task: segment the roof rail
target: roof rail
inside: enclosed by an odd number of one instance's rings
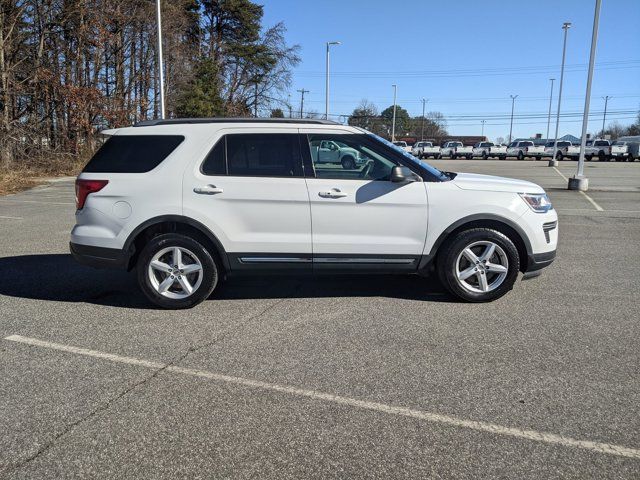
[[[214,118],[187,118],[165,119],[158,119],[146,120],[135,123],[133,127],[139,127],[161,125],[194,124],[221,123],[281,123],[316,124],[341,125],[337,122],[328,120],[316,119],[275,118],[246,118],[230,117],[228,118],[220,117]]]

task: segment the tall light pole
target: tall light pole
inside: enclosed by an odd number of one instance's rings
[[[338,41],[334,41],[332,42],[326,42],[326,85],[325,108],[325,119],[328,120],[329,112],[329,81],[330,59],[330,45],[339,45],[342,43]]]
[[[554,84],[555,78],[550,78],[551,85],[551,89],[549,101],[548,118],[547,128],[546,135],[545,139],[548,140],[549,136],[550,122],[552,105],[553,91]]]
[[[566,53],[567,38],[568,30],[573,25],[569,22],[564,22],[562,28],[564,31],[563,50],[562,55],[561,71],[559,88],[557,113],[555,133],[554,140],[554,144],[553,155],[548,164],[549,167],[555,167],[558,165],[558,161],[556,157],[557,153],[557,146],[559,126],[559,120],[560,116],[563,81]]]
[[[512,131],[513,121],[514,109],[515,99],[519,96],[517,95],[510,95],[510,97],[512,100],[511,119],[510,124],[509,143],[511,143],[512,139]]]
[[[568,184],[568,189],[584,191],[588,190],[588,179],[584,175],[584,165],[586,141],[591,90],[593,75],[596,52],[601,0],[595,0],[595,6],[594,19],[592,33],[592,40],[591,44],[589,65],[584,109],[581,139],[581,145],[577,171],[576,175],[570,178]]]
[[[425,107],[428,100],[423,98],[421,101],[422,101],[422,121],[421,136],[421,140],[424,141],[424,137],[425,119]]]
[[[604,136],[605,125],[606,117],[608,100],[612,97],[608,96],[602,97],[605,101],[604,111],[602,129],[602,136]]]
[[[393,108],[392,129],[392,136],[391,141],[394,142],[395,140],[395,133],[396,113],[396,109],[397,89],[397,85],[393,84],[394,91],[393,104]]]
[[[159,94],[160,98],[160,119],[164,119],[165,115],[164,83],[163,61],[162,42],[161,12],[161,0],[156,0],[157,28],[158,57],[159,88],[160,90]]]
[[[481,132],[481,136],[484,137],[484,128],[486,120],[482,119],[484,120],[481,120],[482,128]]]

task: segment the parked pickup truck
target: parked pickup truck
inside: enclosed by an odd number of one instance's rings
[[[507,148],[507,156],[514,156],[521,160],[528,157],[538,158],[542,158],[545,154],[545,146],[535,146],[534,141],[516,141],[509,144]]]
[[[420,141],[415,144],[412,149],[412,154],[420,158],[426,158],[431,157],[436,158],[440,158],[440,146],[434,146],[432,142],[424,141]]]
[[[320,163],[341,164],[344,169],[350,170],[355,169],[358,165],[362,165],[367,160],[358,151],[341,142],[332,140],[324,140],[320,141],[312,141],[310,145],[313,161],[315,163]]]
[[[392,143],[397,147],[409,153],[412,153],[412,147],[408,145],[405,141],[396,141]]]
[[[471,159],[473,155],[473,146],[465,147],[462,142],[458,141],[449,141],[445,142],[441,148],[440,153],[441,157],[450,157],[451,159],[455,159],[459,157],[464,157],[468,159]]]
[[[640,159],[640,136],[624,136],[626,137],[621,137],[614,143],[616,144],[624,142],[627,148],[629,154],[628,156],[630,161],[634,161],[636,159]]]
[[[561,159],[560,154],[563,150],[563,156],[566,152],[566,148],[572,145],[570,141],[562,141],[558,140],[557,143],[557,148],[558,150],[556,155],[556,159]],[[550,141],[545,144],[544,149],[544,157],[553,157],[554,147],[554,141]]]
[[[617,161],[629,161],[629,159],[633,162],[633,157],[630,158],[629,146],[623,141],[616,141],[611,145],[610,158],[611,158]]]
[[[473,150],[473,157],[480,157],[484,159],[493,158],[505,159],[507,155],[507,146],[498,146],[491,142],[479,142],[474,145]]]
[[[585,149],[585,160],[591,161],[593,157],[597,156],[600,161],[609,161],[611,152],[611,142],[608,140],[596,139],[587,141]]]

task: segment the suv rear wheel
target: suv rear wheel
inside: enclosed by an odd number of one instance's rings
[[[219,274],[220,270],[215,260],[203,245],[192,238],[181,234],[170,233],[156,236],[143,248],[137,263],[137,277],[140,288],[148,299],[156,305],[163,308],[174,309],[190,308],[207,299],[219,282]]]
[[[519,256],[516,247],[508,237],[498,231],[486,228],[477,228],[464,231],[457,235],[445,248],[438,257],[438,273],[441,281],[448,291],[459,298],[471,302],[484,302],[494,300],[502,296],[512,289],[519,271]]]

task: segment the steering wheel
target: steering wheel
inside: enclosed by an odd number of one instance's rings
[[[362,169],[359,174],[359,178],[367,178],[373,169],[374,164],[374,160],[368,160]]]

